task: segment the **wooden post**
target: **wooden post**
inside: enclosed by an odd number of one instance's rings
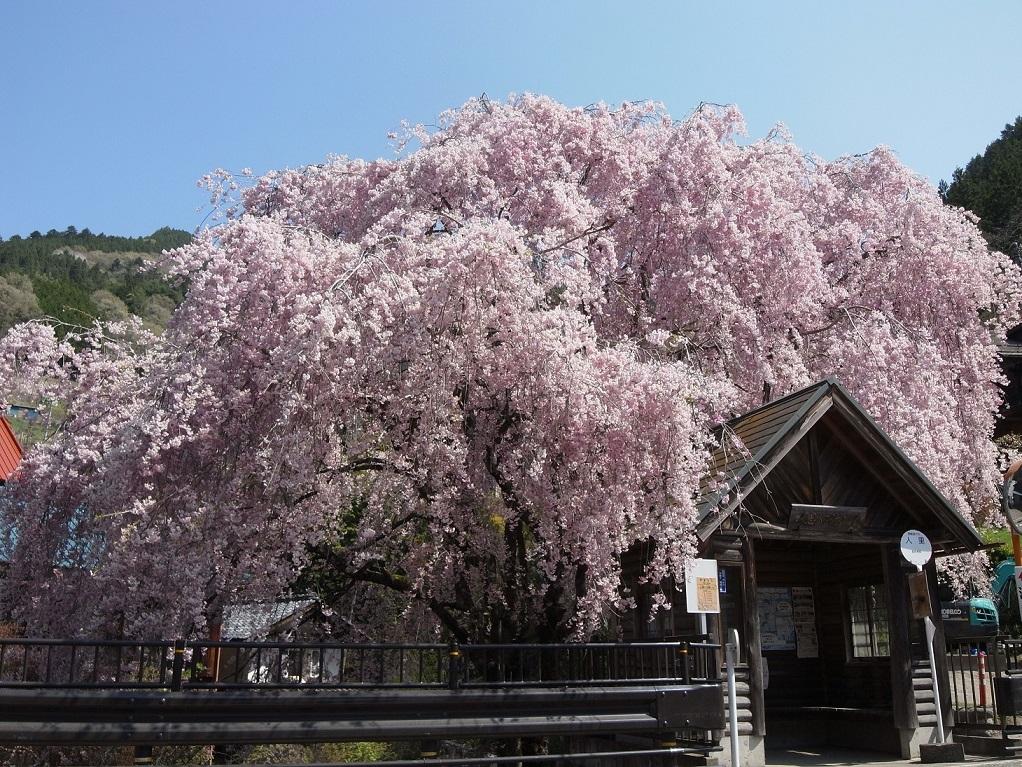
[[[216,682],[220,681],[220,647],[208,647],[207,660],[207,672],[211,678],[211,681]],[[210,642],[220,642],[222,635],[222,625],[218,623],[210,626]]]
[[[899,547],[886,544],[883,548],[883,568],[889,608],[890,665],[894,722],[899,729],[914,729],[918,727],[918,720],[913,689],[912,655],[910,634],[911,624],[907,576],[903,569]]]
[[[174,642],[172,666],[171,691],[180,691],[182,688],[182,679],[184,663],[185,642],[179,639]]]
[[[743,586],[745,622],[745,642],[748,661],[753,734],[761,737],[766,735],[761,638],[757,604],[757,585],[755,553],[752,540],[747,537],[744,540],[744,565],[745,582]]]

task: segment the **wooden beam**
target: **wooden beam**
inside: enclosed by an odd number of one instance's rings
[[[828,429],[835,440],[865,468],[868,472],[891,496],[898,505],[904,510],[906,514],[916,520],[920,527],[924,527],[926,520],[917,513],[916,509],[920,504],[905,495],[904,488],[897,486],[890,481],[890,477],[877,470],[872,460],[863,453],[859,446],[849,439],[847,434],[839,431],[828,424]],[[931,534],[932,530],[924,530],[932,540],[943,536]]]
[[[822,491],[822,483],[820,473],[819,451],[818,436],[816,430],[811,430],[807,436],[809,452],[809,469],[812,492],[813,503],[818,505],[823,504]]]
[[[915,729],[918,725],[913,688],[912,656],[910,632],[912,619],[909,610],[908,587],[899,549],[894,544],[884,546],[882,551],[884,576],[889,612],[890,664],[894,721],[897,728],[905,730]]]
[[[743,587],[743,605],[745,616],[745,651],[748,659],[750,694],[753,734],[757,736],[764,736],[766,732],[761,639],[757,601],[757,583],[755,550],[753,541],[747,537],[744,542],[745,580]]]
[[[796,542],[825,543],[876,544],[888,544],[900,542],[900,535],[888,534],[875,535],[868,532],[858,533],[846,533],[826,531],[791,530],[774,526],[763,526],[754,523],[746,526],[749,537],[767,540],[780,540]]]
[[[856,431],[870,447],[888,459],[887,464],[908,486],[922,503],[933,512],[946,528],[960,537],[961,541],[979,547],[982,543],[977,532],[966,522],[932,484],[924,477],[919,469],[894,445],[871,419],[849,403],[844,402],[842,397],[832,397],[834,408],[840,413],[855,427]]]

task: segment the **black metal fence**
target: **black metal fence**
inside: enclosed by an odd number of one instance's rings
[[[705,642],[603,643],[572,644],[372,644],[269,642],[68,640],[5,638],[0,639],[0,687],[145,689],[226,688],[432,688],[517,687],[719,683],[719,645]]]
[[[545,735],[584,739],[628,735],[659,746],[587,755],[596,758],[650,758],[716,752],[725,717],[719,675],[720,645],[699,641],[616,644],[393,644],[59,640],[0,638],[0,746],[316,742],[453,738],[512,738]]]
[[[955,725],[960,730],[987,734],[1000,733],[1005,737],[1022,731],[1022,640],[992,636],[972,638],[968,640],[949,642],[947,649],[948,665],[948,683]]]

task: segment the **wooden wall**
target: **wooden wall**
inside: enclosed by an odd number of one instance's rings
[[[768,719],[772,710],[800,707],[886,708],[891,706],[889,658],[855,659],[851,657],[846,590],[853,585],[883,584],[883,565],[880,548],[874,545],[834,544],[776,541],[761,541],[756,544],[758,588],[808,586],[813,587],[819,648],[819,658],[798,658],[795,650],[766,650],[762,653],[768,665],[769,685],[764,694]]]

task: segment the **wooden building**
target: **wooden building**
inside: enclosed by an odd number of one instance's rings
[[[1003,401],[999,419],[996,426],[995,436],[999,437],[1009,434],[1022,435],[1022,324],[1009,331],[1005,340],[999,347],[1000,366],[1006,380],[1003,386]]]
[[[743,765],[764,765],[764,748],[830,745],[873,749],[907,757],[918,755],[918,745],[933,740],[937,711],[931,686],[922,622],[911,617],[906,575],[915,570],[900,557],[899,538],[908,529],[922,530],[932,541],[936,556],[975,550],[982,544],[977,531],[940,493],[839,383],[830,379],[761,407],[726,424],[700,499],[697,533],[702,557],[717,559],[722,613],[710,617],[708,629],[718,640],[732,627],[740,632],[742,651],[738,699]],[[698,633],[696,616],[686,613],[684,594],[666,583],[673,607],[647,622],[650,587],[636,586],[639,607],[621,629],[623,639],[687,638]],[[944,648],[933,559],[927,567],[933,615],[938,626],[937,647]],[[640,545],[624,562],[626,582],[638,572],[645,553]],[[949,696],[942,690],[941,710],[950,728]],[[946,679],[943,651],[937,653],[938,675]],[[725,734],[723,760],[730,758]]]

